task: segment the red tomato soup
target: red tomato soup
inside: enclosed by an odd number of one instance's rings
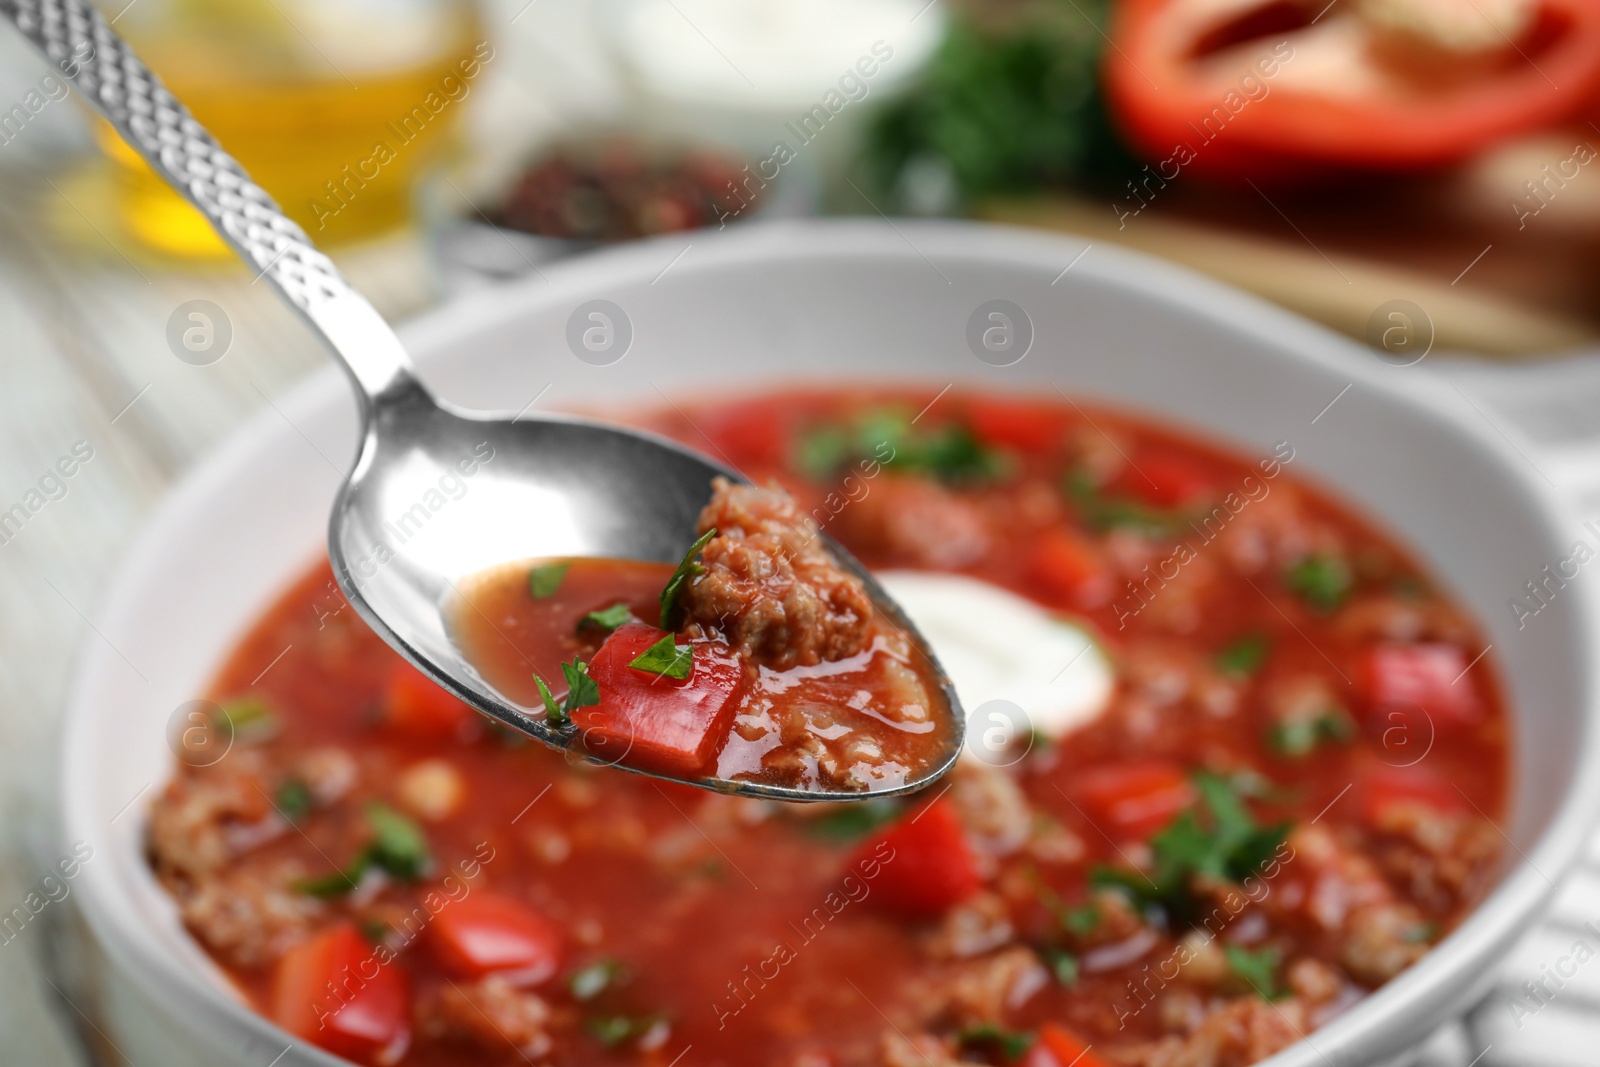
[[[642,421],[733,463],[757,485],[787,491],[796,509],[872,568],[956,573],[1001,587],[1092,630],[1116,675],[1102,713],[1065,735],[1037,738],[1007,767],[964,757],[946,779],[911,797],[809,806],[731,798],[580,762],[497,728],[407,667],[332,593],[325,566],[301,578],[241,641],[211,690],[225,757],[179,769],[149,813],[148,855],[188,927],[262,1013],[297,1036],[362,1064],[938,1067],[964,1062],[1031,1067],[1237,1067],[1266,1057],[1331,1019],[1420,958],[1480,900],[1500,870],[1509,762],[1508,713],[1478,628],[1388,537],[1298,477],[1293,442],[1239,458],[1121,414],[1033,400],[910,391],[796,393],[684,405]],[[558,706],[572,685],[560,665],[581,658],[603,684],[655,644],[693,645],[692,714],[679,710],[647,759],[712,767],[734,750],[762,762],[738,728],[751,707],[717,704],[725,661],[761,655],[767,672],[840,670],[827,620],[776,642],[737,621],[691,633],[698,607],[661,628],[660,592],[672,568],[604,560],[525,563],[470,596],[531,659],[510,673],[545,679]],[[799,773],[849,775],[851,755],[822,745]],[[649,696],[628,692],[628,714],[657,715]],[[913,765],[911,748],[865,762]],[[808,646],[817,663],[783,658]]]

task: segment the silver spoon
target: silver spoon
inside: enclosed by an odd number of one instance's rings
[[[461,579],[522,558],[590,556],[676,562],[690,544],[714,475],[743,478],[680,445],[647,433],[564,415],[517,417],[458,410],[436,400],[418,380],[400,341],[384,320],[142,63],[86,0],[0,0],[0,12],[68,79],[159,175],[194,204],[257,276],[268,280],[326,343],[349,373],[360,406],[361,429],[358,459],[335,499],[329,530],[330,559],[341,588],[362,617],[396,650],[447,690],[516,731],[595,762],[614,763],[587,750],[573,729],[548,726],[542,710],[519,705],[500,693],[467,664],[450,638],[447,617]],[[759,783],[703,778],[688,783],[727,793],[780,799],[844,801],[916,791],[953,766],[965,734],[961,704],[925,639],[859,563],[830,539],[826,544],[843,567],[860,577],[880,614],[905,632],[937,681],[948,710],[948,750],[928,773],[899,787],[870,793],[809,791]],[[433,514],[426,501],[461,464],[480,461],[488,448],[494,458],[474,475],[469,493]]]

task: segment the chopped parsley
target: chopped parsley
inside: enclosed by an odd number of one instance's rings
[[[664,1015],[657,1014],[640,1016],[614,1015],[590,1017],[584,1020],[584,1030],[607,1047],[614,1047],[628,1040],[640,1037],[667,1020]]]
[[[279,725],[278,717],[264,701],[254,697],[241,697],[222,705],[216,713],[214,726],[225,727],[233,738],[246,742],[266,739],[277,732]]]
[[[1247,678],[1255,674],[1264,663],[1268,655],[1270,646],[1265,636],[1261,634],[1249,634],[1237,640],[1220,651],[1215,658],[1216,669],[1224,675],[1234,678]]]
[[[1093,932],[1100,922],[1101,916],[1099,907],[1095,903],[1091,902],[1079,906],[1062,908],[1059,913],[1061,924],[1069,931],[1080,936],[1086,935]]]
[[[1193,781],[1201,797],[1206,816],[1204,821],[1194,808],[1179,815],[1150,841],[1155,864],[1149,873],[1106,867],[1091,870],[1091,884],[1123,890],[1140,906],[1160,908],[1173,918],[1184,919],[1193,915],[1198,907],[1190,885],[1195,874],[1238,883],[1255,872],[1268,860],[1287,836],[1288,823],[1261,828],[1241,802],[1238,786],[1228,778],[1205,771],[1195,773]]]
[[[676,645],[673,634],[668,634],[647,648],[628,664],[631,669],[679,680],[687,680],[693,672],[693,645]]]
[[[850,424],[828,424],[815,428],[800,438],[792,455],[796,467],[813,481],[826,481],[838,476],[852,463],[877,463],[888,469],[925,475],[949,486],[966,486],[990,482],[1006,475],[1011,465],[1006,455],[983,444],[966,425],[955,421],[922,430],[913,425],[913,417],[899,408],[885,407],[863,411]]]
[[[290,777],[283,781],[276,792],[275,805],[286,820],[292,824],[298,824],[311,812],[314,802],[314,796],[308,785],[299,777]]]
[[[1077,984],[1080,974],[1080,965],[1077,955],[1063,950],[1050,948],[1043,951],[1045,960],[1058,984],[1065,988],[1071,988]]]
[[[708,530],[692,544],[663,588],[660,597],[660,627],[670,632],[677,629],[677,603],[683,588],[692,578],[704,573],[704,567],[696,560],[700,553],[717,533],[716,528]]]
[[[1251,987],[1263,1000],[1273,1001],[1284,995],[1278,984],[1277,973],[1282,954],[1274,948],[1266,947],[1255,952],[1236,945],[1224,945],[1225,956],[1231,973]]]
[[[571,562],[563,560],[535,566],[530,570],[528,584],[531,595],[538,600],[549,597],[559,590]]]
[[[1106,495],[1082,470],[1069,473],[1063,483],[1063,488],[1085,522],[1096,530],[1127,529],[1152,537],[1170,537],[1185,527],[1185,519],[1179,512],[1154,508],[1130,498]]]
[[[554,726],[563,726],[570,722],[572,713],[582,707],[599,704],[598,684],[587,674],[587,665],[583,660],[574,659],[571,663],[564,662],[560,664],[568,689],[565,699],[558,705],[547,684],[538,674],[533,675],[546,712],[547,722]]]
[[[633,619],[633,615],[627,604],[622,602],[618,602],[608,607],[587,613],[580,622],[579,626],[592,625],[609,633]]]
[[[976,1047],[997,1049],[1008,1063],[1022,1058],[1033,1045],[1035,1038],[1031,1033],[1006,1030],[993,1024],[983,1024],[965,1028],[957,1035],[960,1045],[966,1048]]]
[[[1340,557],[1324,554],[1314,554],[1304,558],[1288,570],[1286,577],[1286,585],[1316,612],[1329,613],[1337,609],[1343,602],[1353,586],[1353,575],[1348,564]]]
[[[574,972],[568,979],[568,988],[574,998],[579,1001],[590,1001],[618,982],[623,977],[624,967],[620,962],[612,959],[602,959],[589,964]]]
[[[1291,758],[1301,758],[1311,753],[1324,741],[1347,744],[1354,740],[1357,731],[1348,714],[1339,708],[1330,708],[1313,717],[1288,720],[1271,727],[1267,735],[1268,746],[1280,755]]]
[[[296,886],[301,892],[324,898],[341,896],[353,890],[370,869],[377,868],[404,881],[416,881],[432,868],[432,859],[425,835],[414,822],[380,802],[374,801],[367,806],[366,813],[373,836],[346,867],[319,878],[301,880]]]
[[[803,820],[802,825],[812,835],[829,843],[844,844],[853,841],[896,820],[904,810],[903,802],[888,798],[874,798],[837,805],[836,809],[823,815]]]

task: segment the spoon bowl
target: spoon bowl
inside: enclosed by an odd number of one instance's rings
[[[964,742],[964,716],[953,687],[924,638],[858,562],[825,537],[824,542],[841,566],[861,579],[878,615],[904,633],[944,699],[946,744],[941,758],[899,786],[867,792],[816,790],[707,777],[682,779],[617,763],[592,749],[573,726],[549,726],[542,711],[516,703],[484,680],[452,643],[448,616],[462,601],[457,583],[502,564],[539,557],[612,557],[664,562],[678,561],[695,538],[695,526],[716,475],[745,480],[706,458],[655,435],[575,417],[544,414],[505,416],[456,410],[437,401],[417,379],[400,341],[382,317],[140,61],[87,0],[0,0],[0,12],[83,93],[87,101],[159,175],[195,205],[252,270],[290,302],[348,370],[360,407],[362,425],[357,462],[338,493],[329,524],[329,554],[340,588],[361,616],[398,652],[449,691],[513,729],[585,759],[724,792],[788,800],[841,801],[914,792],[952,768]]]

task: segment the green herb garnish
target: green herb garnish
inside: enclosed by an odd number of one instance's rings
[[[914,90],[885,105],[866,140],[862,175],[876,202],[902,214],[960,213],[976,201],[999,195],[1035,192],[1131,174],[1139,167],[1112,128],[1098,73],[1109,23],[1106,0],[1074,0],[1069,4],[1022,5],[998,19],[956,13]],[[1138,204],[1119,184],[1115,194]]]
[[[1130,498],[1106,495],[1083,471],[1075,471],[1068,474],[1063,483],[1064,490],[1086,523],[1097,530],[1128,529],[1150,537],[1171,537],[1184,528],[1186,520],[1181,513],[1151,507]]]
[[[570,718],[566,711],[556,702],[548,686],[540,675],[535,674],[534,679],[539,692],[542,703],[546,711],[547,722],[552,725],[561,726],[570,722]]]
[[[985,1047],[997,1049],[1008,1063],[1022,1058],[1034,1044],[1035,1036],[1031,1033],[1006,1030],[993,1024],[982,1024],[964,1029],[957,1035],[959,1043],[964,1047]]]
[[[623,975],[624,969],[620,962],[610,959],[604,959],[593,962],[574,972],[568,979],[568,987],[574,999],[581,1001],[592,1000],[614,984]]]
[[[1260,634],[1251,634],[1243,637],[1221,650],[1215,657],[1215,663],[1219,672],[1232,678],[1246,678],[1255,674],[1266,660],[1270,647],[1265,636]]]
[[[614,1047],[628,1040],[641,1036],[666,1019],[662,1014],[640,1016],[615,1015],[591,1017],[584,1020],[584,1030],[607,1047]]]
[[[660,628],[671,632],[677,629],[677,603],[683,588],[690,579],[704,573],[704,567],[696,560],[700,553],[717,533],[716,528],[707,531],[692,544],[663,588],[660,597]]]
[[[1045,959],[1058,984],[1066,988],[1071,988],[1077,984],[1080,974],[1080,964],[1076,955],[1059,949],[1045,949],[1044,953]]]
[[[1356,738],[1356,727],[1346,712],[1338,708],[1331,708],[1311,718],[1300,718],[1282,722],[1270,728],[1267,737],[1268,745],[1278,754],[1291,758],[1300,758],[1312,753],[1324,740],[1346,745]]]
[[[215,725],[226,727],[235,739],[246,742],[266,739],[277,732],[279,725],[278,717],[264,701],[254,697],[243,697],[228,702],[218,709]]]
[[[299,824],[310,812],[314,804],[314,796],[308,785],[301,778],[291,777],[283,781],[276,792],[275,803],[282,816],[292,824]]]
[[[551,596],[558,591],[570,566],[570,561],[563,560],[534,566],[530,571],[528,583],[530,594],[537,599],[543,599]]]
[[[598,685],[587,673],[588,666],[584,661],[576,659],[569,663],[564,662],[560,664],[568,689],[565,699],[558,705],[545,681],[538,674],[533,675],[546,713],[547,722],[554,726],[563,726],[570,722],[572,713],[582,707],[597,705],[599,701]]]
[[[1343,559],[1333,555],[1314,554],[1304,558],[1288,570],[1285,583],[1314,610],[1324,613],[1332,612],[1340,606],[1353,586],[1353,576],[1349,566]]]
[[[1223,947],[1231,974],[1247,983],[1263,1000],[1273,1001],[1284,995],[1277,982],[1277,972],[1282,956],[1276,949],[1268,947],[1253,951],[1231,944]]]
[[[587,613],[580,622],[580,626],[591,625],[608,632],[612,631],[625,624],[634,617],[627,604],[619,602],[606,608]]]
[[[631,669],[684,681],[689,678],[693,669],[693,645],[676,645],[673,634],[668,634],[647,648],[628,664]]]
[[[366,813],[376,835],[369,847],[372,862],[390,874],[406,880],[413,880],[425,874],[433,864],[425,835],[417,824],[380,802],[374,801],[367,806]]]
[[[374,801],[367,806],[366,812],[373,834],[371,839],[344,868],[318,878],[300,880],[295,886],[301,892],[324,898],[341,896],[353,890],[371,867],[376,867],[397,878],[411,882],[425,875],[432,868],[432,860],[425,835],[414,822],[380,802]]]
[[[1263,828],[1257,824],[1240,800],[1236,785],[1226,777],[1202,771],[1192,777],[1203,803],[1207,817],[1203,822],[1196,810],[1184,811],[1150,841],[1155,864],[1149,874],[1101,866],[1090,872],[1091,884],[1123,890],[1139,905],[1161,908],[1174,918],[1184,919],[1194,914],[1197,905],[1190,884],[1195,874],[1238,883],[1256,872],[1268,860],[1287,836],[1288,823]]]
[[[1064,908],[1059,915],[1062,925],[1071,932],[1080,936],[1089,934],[1099,925],[1101,914],[1098,906],[1091,902],[1080,906]]]
[[[904,805],[900,801],[887,798],[876,798],[842,804],[827,814],[802,820],[801,826],[812,835],[830,843],[843,844],[851,842],[896,820],[904,812]]]
[[[950,486],[966,486],[995,480],[1010,470],[1008,456],[982,444],[967,425],[951,422],[921,430],[912,424],[912,416],[900,409],[887,407],[865,410],[847,424],[827,424],[812,429],[799,439],[792,458],[797,469],[816,482],[835,478],[853,463],[877,463],[892,470],[925,475]]]

